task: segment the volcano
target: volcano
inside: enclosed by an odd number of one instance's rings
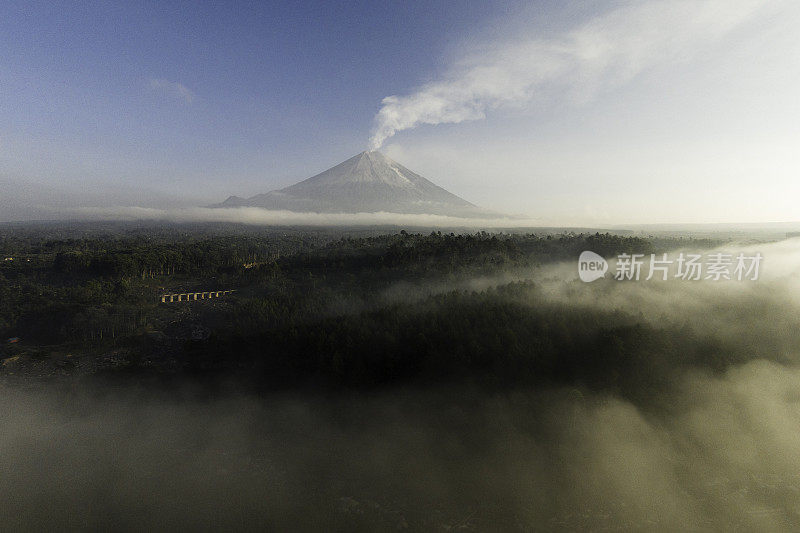
[[[319,174],[285,188],[247,198],[232,196],[223,202],[211,207],[258,207],[273,210],[287,210],[297,212],[347,213],[382,212],[417,214],[432,214],[465,217],[481,217],[490,216],[487,212],[440,187],[377,151],[365,151]]]

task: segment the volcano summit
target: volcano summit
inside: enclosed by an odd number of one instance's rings
[[[245,199],[234,196],[211,207],[258,207],[273,210],[287,210],[297,212],[348,213],[369,212],[384,212],[416,214],[432,214],[465,217],[486,217],[490,214],[415,173],[377,151],[365,151],[321,173],[288,187]]]

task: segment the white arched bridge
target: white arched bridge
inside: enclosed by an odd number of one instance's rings
[[[236,291],[234,290],[225,290],[221,291],[192,292],[188,293],[163,294],[159,297],[161,298],[161,303],[169,303],[178,302],[203,300],[217,298],[228,295]]]

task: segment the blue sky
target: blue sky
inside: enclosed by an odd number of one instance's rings
[[[378,139],[386,154],[471,201],[498,210],[540,217],[544,223],[708,222],[800,220],[800,212],[788,198],[797,196],[798,94],[800,83],[797,4],[784,0],[635,0],[540,2],[436,1],[207,3],[141,2],[2,2],[0,33],[0,192],[0,210],[23,206],[119,205],[167,207],[215,202],[230,194],[246,196],[288,185],[348,158]],[[660,205],[643,207],[655,191]],[[23,203],[8,200],[16,193]]]
[[[178,3],[174,2],[33,2],[5,3],[0,25],[0,140],[18,150],[3,153],[6,170],[44,179],[73,179],[87,172],[110,182],[141,179],[144,186],[181,176],[185,182],[208,181],[213,188],[226,180],[250,182],[257,174],[268,183],[290,179],[365,148],[373,117],[384,95],[405,90],[434,74],[449,40],[470,32],[511,9],[506,5],[478,2],[433,1],[424,3],[373,1],[359,2]],[[31,158],[51,160],[38,166]]]

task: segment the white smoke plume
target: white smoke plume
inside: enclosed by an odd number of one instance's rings
[[[545,94],[553,92],[577,100],[584,100],[599,91],[622,84],[650,67],[661,63],[685,59],[702,48],[719,42],[766,5],[776,6],[759,0],[647,0],[623,3],[623,7],[601,14],[578,27],[548,39],[526,36],[512,41],[491,43],[480,52],[465,58],[450,68],[443,78],[425,85],[409,95],[385,97],[376,118],[370,148],[376,151],[395,133],[424,124],[456,123],[484,118],[487,111],[503,107],[524,106]]]

